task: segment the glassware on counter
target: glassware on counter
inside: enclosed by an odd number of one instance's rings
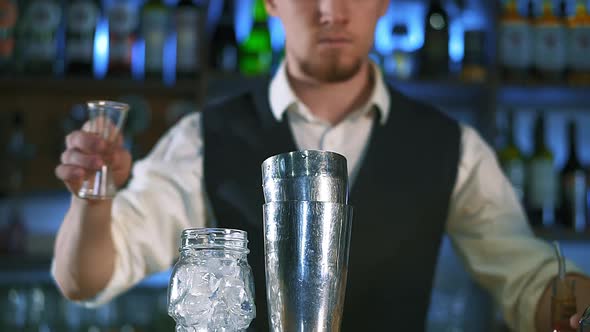
[[[185,332],[198,330],[217,331],[241,331],[246,329],[255,317],[256,311],[254,300],[254,285],[252,271],[247,261],[248,247],[247,232],[238,230],[215,228],[200,228],[183,230],[180,252],[180,257],[173,270],[168,290],[168,313],[176,322],[176,332]]]

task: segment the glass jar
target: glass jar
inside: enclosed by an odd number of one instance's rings
[[[186,229],[182,234],[180,253],[180,257],[173,270],[168,289],[168,313],[176,322],[176,332],[217,331],[241,331],[246,329],[255,317],[254,288],[252,272],[247,260],[248,248],[247,232],[239,230],[214,228]]]

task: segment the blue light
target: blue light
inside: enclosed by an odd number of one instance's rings
[[[171,33],[166,40],[164,45],[163,56],[163,78],[164,84],[169,86],[174,85],[176,78],[176,60],[177,42],[177,38],[176,33]]]
[[[409,2],[392,2],[389,7],[386,14],[378,21],[375,33],[375,48],[380,54],[385,56],[391,54],[393,50],[398,49],[407,52],[413,52],[423,47],[424,41],[424,18],[426,14],[426,8],[423,3]],[[392,34],[393,26],[397,24],[402,24],[407,26],[408,34],[404,37],[394,37]]]
[[[230,1],[239,2],[235,0],[218,0],[216,1],[209,1],[208,11],[207,15],[206,26],[207,35],[212,36],[221,16],[222,16],[224,1]]]
[[[279,51],[283,49],[285,45],[285,32],[281,20],[276,17],[269,17],[269,26],[271,37],[271,43],[273,51]]]
[[[236,12],[235,24],[236,36],[237,41],[241,44],[248,36],[252,27],[252,20],[251,9],[253,4],[253,0],[240,0],[235,2]]]
[[[376,27],[375,34],[375,48],[379,54],[384,55],[392,53],[394,49],[394,45],[393,38],[391,34],[391,30],[393,25],[392,16],[387,14],[378,20]]]
[[[145,76],[145,39],[141,38],[134,42],[132,47],[131,58],[131,70],[133,79],[142,80]]]
[[[452,61],[452,62],[459,63],[463,60],[464,52],[464,28],[463,23],[461,19],[456,19],[451,22],[449,29],[449,55]]]
[[[109,47],[109,30],[108,21],[106,17],[101,17],[98,22],[95,34],[94,41],[93,71],[94,75],[97,79],[101,79],[105,77],[107,72],[108,67]]]

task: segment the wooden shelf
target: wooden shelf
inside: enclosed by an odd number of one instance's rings
[[[501,86],[498,90],[498,101],[500,105],[511,107],[522,107],[564,109],[568,108],[573,109],[586,109],[590,108],[590,86],[551,85],[508,85]]]
[[[76,96],[117,96],[127,94],[139,94],[149,96],[158,95],[158,96],[174,98],[196,98],[199,90],[200,80],[182,80],[177,82],[171,86],[165,85],[161,80],[150,79],[143,81],[128,79],[121,79],[109,78],[101,80],[89,78],[45,78],[26,77],[22,78],[4,78],[0,79],[0,94],[16,96],[37,95],[41,94],[45,95]]]
[[[479,111],[483,102],[487,99],[486,95],[489,91],[484,83],[469,83],[455,80],[443,81],[422,81],[418,80],[408,81],[403,81],[388,79],[386,81],[402,92],[412,97],[427,103],[439,106],[466,108]]]
[[[53,282],[50,271],[51,267],[51,257],[33,257],[25,255],[5,255],[0,257],[0,265],[2,268],[0,271],[0,285],[13,284],[44,284]],[[168,287],[168,283],[172,269],[154,274],[141,281],[137,287],[146,288],[163,288]]]
[[[438,106],[442,106],[466,108],[477,110],[478,105],[482,105],[488,91],[484,83],[470,83],[457,80],[443,80],[439,81],[419,80],[410,80],[406,81],[386,78],[387,82],[403,93],[424,102]],[[269,80],[269,76],[253,77],[246,77],[236,74],[211,73],[207,79],[208,83],[207,97],[211,99],[233,92],[237,92],[254,84],[265,80]]]
[[[586,243],[590,245],[590,232],[581,233],[566,229],[557,227],[553,228],[542,228],[538,227],[533,229],[536,236],[545,240],[550,241],[556,240],[557,241],[571,242]]]

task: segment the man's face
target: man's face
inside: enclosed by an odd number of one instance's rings
[[[286,37],[286,51],[289,61],[295,61],[305,74],[312,77],[321,82],[339,82],[348,80],[358,72],[366,59],[373,44],[375,26],[379,18],[386,12],[390,0],[266,0],[267,9],[271,15],[279,17],[285,29]]]

